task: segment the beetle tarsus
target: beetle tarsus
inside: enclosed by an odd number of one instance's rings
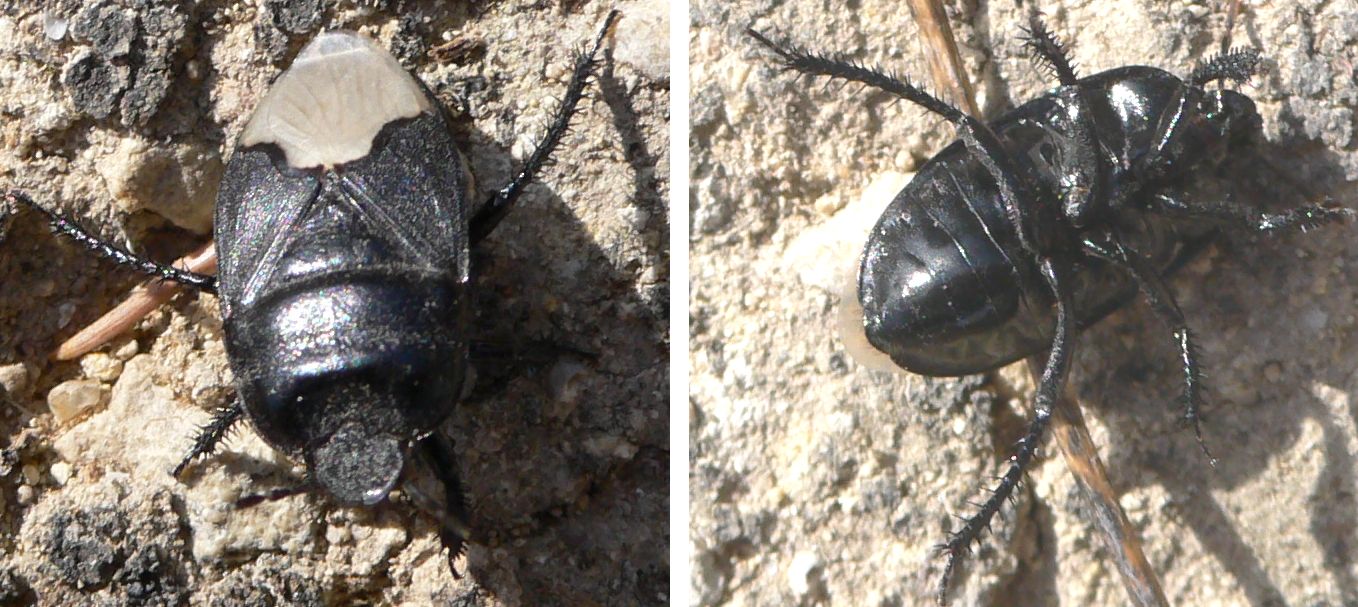
[[[239,401],[234,401],[230,406],[217,409],[211,421],[200,428],[194,440],[194,444],[190,451],[172,471],[172,476],[179,477],[189,464],[198,457],[209,455],[214,452],[221,441],[233,426],[243,415],[243,410]]]
[[[140,257],[118,246],[100,239],[94,236],[66,217],[39,204],[20,192],[10,191],[3,196],[10,206],[21,205],[36,211],[45,216],[54,232],[65,235],[95,254],[110,260],[118,264],[155,277],[176,282],[215,294],[217,281],[216,277],[187,271]]]
[[[589,49],[577,54],[574,63],[573,75],[554,117],[544,136],[511,181],[490,197],[471,219],[469,233],[473,246],[489,235],[508,212],[525,188],[548,161],[552,153],[570,128],[570,122],[577,111],[579,101],[583,98],[586,86],[597,65],[596,57],[601,49],[605,38],[620,15],[619,10],[612,10],[607,16],[603,26],[595,37]]]
[[[294,496],[308,493],[316,489],[315,485],[309,482],[304,482],[297,485],[278,488],[262,494],[255,494],[244,496],[236,500],[235,505],[236,508],[248,508],[266,502],[276,501]]]

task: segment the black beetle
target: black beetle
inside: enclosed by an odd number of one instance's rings
[[[784,68],[811,76],[825,76],[868,85],[919,105],[955,124],[959,139],[931,158],[885,210],[870,233],[859,264],[855,295],[840,304],[851,309],[845,340],[856,355],[925,375],[954,376],[985,372],[1049,349],[1029,425],[991,495],[939,548],[947,557],[936,600],[942,605],[956,565],[1017,486],[1042,439],[1068,371],[1076,333],[1126,302],[1137,288],[1171,329],[1184,371],[1184,416],[1211,461],[1197,424],[1202,380],[1193,338],[1163,277],[1199,248],[1214,224],[1231,224],[1264,233],[1308,228],[1349,217],[1351,211],[1326,204],[1300,207],[1276,214],[1228,203],[1193,200],[1193,186],[1231,154],[1247,149],[1261,139],[1262,122],[1251,99],[1237,91],[1206,89],[1214,81],[1245,81],[1257,72],[1261,59],[1253,50],[1232,50],[1210,58],[1184,79],[1153,67],[1127,66],[1078,79],[1061,45],[1032,11],[1026,44],[1036,60],[1055,75],[1061,85],[985,124],[903,80],[854,63],[775,42],[751,28],[746,32],[775,55]]]
[[[481,206],[470,204],[468,181],[442,105],[388,52],[358,33],[332,32],[315,37],[267,93],[244,128],[220,186],[214,226],[220,267],[220,277],[193,273],[147,260],[99,239],[20,192],[7,192],[5,201],[42,212],[54,228],[103,257],[154,276],[220,294],[226,348],[239,395],[231,406],[219,410],[173,473],[177,477],[194,458],[211,453],[235,422],[246,417],[270,445],[305,461],[309,479],[298,487],[248,499],[244,503],[320,488],[343,505],[372,505],[384,500],[413,463],[431,467],[443,482],[444,495],[432,499],[412,489],[410,496],[438,517],[451,568],[470,533],[451,441],[437,430],[469,387],[469,359],[476,353],[469,328],[470,249],[491,233],[563,138],[597,64],[596,56],[620,12],[611,10],[590,47],[575,58],[571,80],[545,135],[513,179]]]

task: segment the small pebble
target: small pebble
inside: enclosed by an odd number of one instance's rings
[[[0,366],[0,387],[12,398],[21,398],[27,396],[31,387],[30,376],[27,368],[22,362],[8,365]]]
[[[585,366],[577,362],[568,360],[562,360],[553,365],[549,373],[549,379],[550,393],[555,401],[561,403],[570,403],[575,402],[579,395],[580,382],[576,380],[587,371]]]
[[[1264,373],[1265,379],[1271,383],[1277,383],[1282,377],[1282,368],[1281,364],[1275,361],[1271,361],[1266,364],[1264,368]]]
[[[813,205],[816,211],[822,216],[827,217],[832,216],[846,205],[846,201],[844,197],[836,194],[828,194],[817,199]]]
[[[58,306],[57,311],[58,315],[57,326],[59,328],[64,328],[69,325],[70,322],[76,309],[75,303],[69,302],[65,302]]]
[[[52,465],[49,471],[55,482],[60,486],[64,486],[70,478],[72,473],[72,468],[70,464],[66,462],[57,462]]]
[[[129,339],[117,347],[113,352],[114,358],[124,362],[129,360],[137,354],[139,350],[139,345],[135,339]]]
[[[95,380],[84,379],[67,381],[57,385],[49,392],[47,400],[49,408],[59,423],[64,423],[103,403],[107,394],[102,384]]]
[[[106,383],[115,381],[120,376],[123,369],[123,361],[105,353],[97,352],[86,355],[79,360],[83,372],[86,377],[99,380]]]
[[[819,559],[814,553],[802,552],[794,556],[788,570],[788,583],[793,594],[799,597],[806,596],[811,590],[816,581],[813,577],[815,570],[820,567],[821,563]]]
[[[69,26],[69,21],[51,12],[45,12],[43,16],[43,28],[45,36],[52,41],[60,41],[65,37]]]
[[[342,544],[351,540],[352,536],[348,528],[340,526],[331,526],[327,528],[326,535],[327,542],[331,544]]]

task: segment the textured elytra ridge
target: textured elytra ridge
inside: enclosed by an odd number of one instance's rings
[[[282,150],[290,166],[299,169],[334,166],[362,158],[369,152],[374,138],[383,126],[395,120],[414,117],[431,108],[430,102],[419,85],[392,55],[369,39],[353,32],[337,31],[320,35],[303,49],[291,67],[280,76],[258,107],[242,133],[241,147],[272,143]]]

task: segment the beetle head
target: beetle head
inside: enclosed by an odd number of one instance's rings
[[[396,484],[404,467],[406,449],[399,439],[386,434],[370,434],[367,429],[355,422],[348,422],[318,445],[307,449],[305,454],[308,467],[317,483],[343,504],[373,505],[384,499]]]
[[[363,374],[353,374],[314,384],[298,393],[293,410],[306,418],[301,427],[309,436],[301,450],[313,481],[345,505],[373,505],[383,500],[397,483],[404,468],[408,449],[412,440],[409,413],[415,404],[411,393],[399,385]]]
[[[1188,164],[1205,161],[1209,164],[1217,164],[1233,147],[1252,141],[1262,129],[1262,121],[1252,100],[1243,94],[1228,90],[1205,91],[1191,87],[1187,95],[1187,104],[1181,122],[1172,134],[1177,155],[1181,162]]]

